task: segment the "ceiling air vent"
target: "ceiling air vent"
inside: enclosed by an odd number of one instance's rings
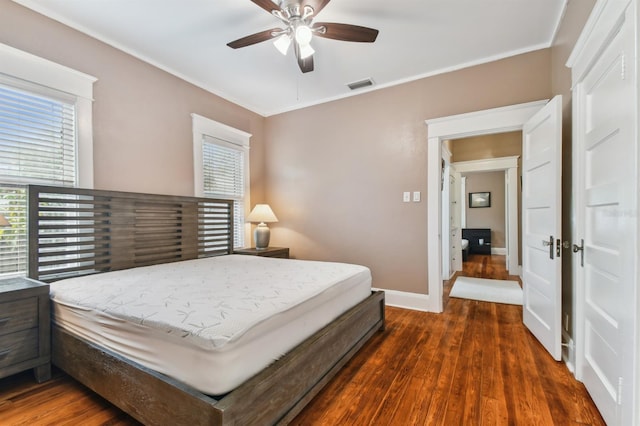
[[[374,84],[373,80],[369,78],[366,79],[354,82],[347,84],[347,85],[351,90],[355,90],[366,87],[371,86]]]

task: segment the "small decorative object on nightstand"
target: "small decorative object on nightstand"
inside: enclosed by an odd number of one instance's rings
[[[247,221],[252,222],[257,222],[259,223],[254,232],[254,236],[256,249],[261,250],[268,248],[270,237],[270,231],[266,223],[277,222],[277,218],[268,204],[257,204],[247,218]]]
[[[23,277],[18,277],[0,280],[0,378],[33,368],[36,380],[42,382],[51,378],[50,312],[49,307],[49,285]]]
[[[235,249],[234,252],[236,254],[247,255],[251,255],[265,257],[282,258],[289,259],[289,248],[273,247],[268,247],[264,249],[250,248]]]

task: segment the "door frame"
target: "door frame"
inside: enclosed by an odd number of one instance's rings
[[[434,312],[443,312],[442,241],[441,173],[442,142],[446,140],[514,131],[521,131],[525,123],[541,108],[547,104],[548,100],[537,101],[426,120],[428,134],[427,161],[427,203],[429,207],[427,213],[427,237],[428,293],[429,306],[427,310]]]
[[[507,270],[510,275],[520,275],[519,258],[518,249],[519,245],[518,230],[518,176],[517,172],[518,166],[518,156],[509,156],[459,162],[451,163],[455,168],[457,173],[471,173],[504,172],[505,204],[505,220],[504,218],[507,256]],[[462,204],[458,208],[466,210],[466,205]],[[492,254],[496,254],[492,248]],[[466,198],[466,195],[461,198]]]

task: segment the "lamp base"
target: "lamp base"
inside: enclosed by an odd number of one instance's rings
[[[254,234],[255,246],[257,250],[263,250],[269,247],[270,231],[268,227],[265,223],[261,223],[254,229]]]

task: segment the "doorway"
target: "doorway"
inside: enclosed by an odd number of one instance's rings
[[[469,161],[455,162],[451,165],[455,168],[456,175],[459,176],[461,200],[460,207],[460,217],[466,217],[466,208],[467,190],[462,188],[463,176],[467,175],[471,176],[479,174],[495,172],[502,172],[503,180],[504,215],[500,229],[500,238],[492,240],[492,253],[495,252],[494,247],[499,247],[506,252],[496,253],[506,255],[506,269],[510,275],[520,275],[520,261],[519,202],[519,189],[518,156],[508,156],[510,157],[491,158]],[[521,133],[517,132],[517,137],[521,143]],[[488,228],[492,226],[471,226],[471,228],[477,227]],[[461,224],[466,224],[466,220],[461,220]],[[446,221],[442,224],[446,226]],[[443,233],[448,230],[443,229]]]
[[[527,103],[429,120],[425,122],[428,127],[427,194],[427,201],[430,208],[427,218],[428,276],[428,300],[429,310],[435,312],[443,312],[442,240],[442,223],[441,174],[442,142],[446,140],[473,136],[522,130],[525,123],[538,111],[547,104],[547,100]]]

